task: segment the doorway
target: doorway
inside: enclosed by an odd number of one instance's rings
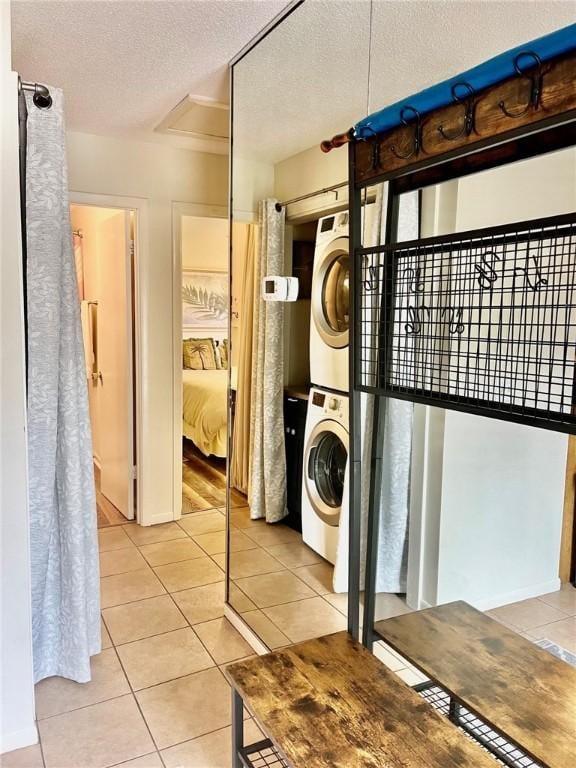
[[[70,208],[85,355],[85,362],[92,435],[98,521],[98,527],[117,525],[136,519],[136,493],[135,384],[135,330],[134,309],[135,215],[133,210],[72,203]]]
[[[225,507],[228,435],[228,407],[227,390],[230,373],[228,300],[230,275],[228,261],[228,224],[225,207],[173,203],[174,266],[174,427],[175,431],[174,492],[174,517]]]

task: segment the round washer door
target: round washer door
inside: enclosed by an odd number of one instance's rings
[[[329,245],[321,258],[320,266],[314,276],[312,303],[312,312],[317,330],[324,342],[332,348],[342,348],[347,346],[349,342],[349,278],[350,270],[349,241],[346,236],[335,240]]]
[[[325,420],[318,423],[310,435],[305,451],[305,480],[308,496],[315,512],[324,523],[333,526],[339,526],[343,497],[345,473],[347,469],[349,436],[345,428],[337,422],[330,420]]]

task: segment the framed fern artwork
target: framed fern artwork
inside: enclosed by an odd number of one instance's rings
[[[222,271],[184,270],[182,274],[182,325],[185,330],[226,330],[228,322],[228,295],[229,287],[228,272]]]

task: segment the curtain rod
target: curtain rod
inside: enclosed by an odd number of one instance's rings
[[[337,190],[348,186],[348,180],[322,189],[317,191],[306,194],[301,196],[277,203],[276,205],[278,211],[283,206],[287,206],[295,203],[331,192],[336,192]]]
[[[36,106],[41,109],[49,109],[52,105],[52,99],[48,87],[42,84],[33,82],[23,81],[19,76],[18,83],[19,91],[27,91],[34,92],[33,101]]]
[[[340,189],[348,186],[348,182],[346,181],[307,194],[294,198],[276,203],[276,210],[280,211],[283,206],[287,206],[295,203],[331,192],[335,192]]]

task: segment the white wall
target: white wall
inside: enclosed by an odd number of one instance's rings
[[[346,147],[335,150],[327,154],[323,153],[318,146],[314,146],[279,163],[274,166],[274,194],[280,200],[286,201],[348,181],[348,153]],[[346,204],[348,197],[347,186],[335,191],[316,196],[290,206],[287,212],[288,217],[292,219],[304,219],[328,214],[332,209]]]
[[[34,719],[34,700],[31,633],[29,535],[27,497],[27,466],[23,321],[18,158],[17,75],[10,72],[10,7],[8,3],[0,3],[0,185],[0,221],[1,351],[0,355],[1,375],[1,416],[0,597],[1,626],[0,631],[0,753],[37,743],[37,735]]]
[[[228,273],[229,250],[229,221],[225,218],[214,218],[183,215],[180,222],[181,242],[181,254],[182,270],[198,270],[223,272]],[[186,338],[197,335],[202,336],[209,336],[215,339],[222,340],[227,338],[228,332],[226,328],[218,329],[198,329],[198,333],[182,326],[182,337]]]
[[[229,225],[227,219],[190,216],[184,215],[181,220],[181,230],[182,266],[183,270],[195,269],[221,271],[228,271],[229,245]]]
[[[446,410],[444,425],[442,503],[440,526],[437,601],[441,603],[456,599],[465,599],[483,609],[557,589],[567,444],[566,435]],[[576,207],[576,151],[571,150],[459,180],[456,225],[457,231],[570,212]]]
[[[234,219],[240,221],[244,220],[249,221],[253,220],[257,214],[259,201],[274,195],[274,166],[254,159],[250,157],[244,157],[235,147],[232,174],[233,196],[232,204],[234,215]]]
[[[137,298],[142,326],[139,340],[142,375],[141,390],[142,439],[139,460],[140,486],[140,509],[146,522],[164,522],[179,514],[181,500],[174,497],[175,458],[175,423],[181,423],[181,414],[175,415],[174,376],[174,355],[180,355],[174,344],[174,308],[172,230],[172,205],[177,202],[222,205],[227,205],[228,159],[224,156],[204,154],[158,144],[135,142],[113,138],[71,132],[67,134],[69,170],[69,187],[74,192],[143,198],[147,205],[147,237],[139,251]]]

